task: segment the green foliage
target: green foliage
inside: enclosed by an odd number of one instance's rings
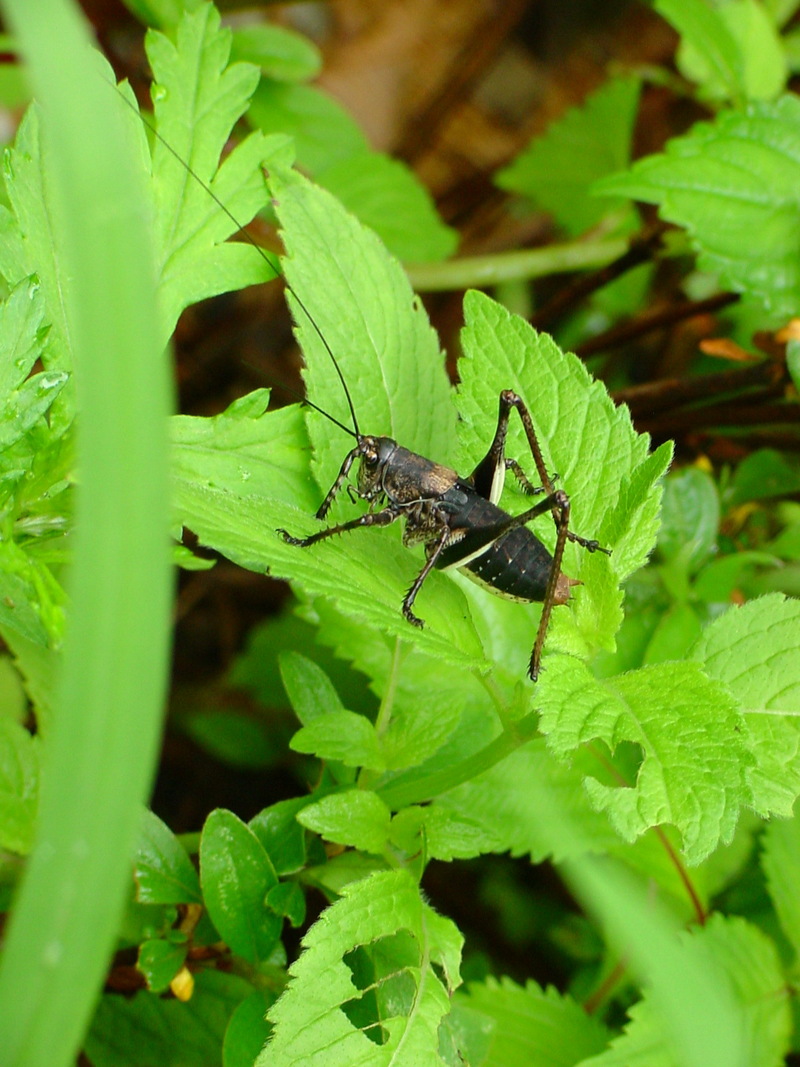
[[[135,995],[103,994],[83,1048],[93,1065],[467,1064],[779,1064],[793,1040],[788,996],[800,946],[796,890],[800,849],[792,813],[800,788],[800,608],[787,593],[800,556],[800,511],[787,504],[778,524],[739,552],[726,530],[738,508],[759,515],[762,501],[800,487],[797,463],[775,451],[755,452],[720,484],[698,466],[664,477],[672,447],[654,450],[580,361],[481,292],[466,294],[457,389],[450,385],[439,343],[406,277],[378,237],[410,261],[446,257],[455,243],[406,169],[367,149],[363,135],[329,99],[303,82],[316,71],[317,52],[305,42],[261,26],[230,35],[207,4],[133,4],[165,33],[148,32],[156,130],[234,215],[234,223],[157,136],[151,151],[138,116],[119,105],[146,191],[155,246],[161,344],[184,308],[202,297],[285,274],[309,400],[342,424],[296,405],[269,413],[267,390],[257,390],[212,418],[177,416],[170,421],[173,522],[234,563],[290,580],[300,601],[253,638],[232,679],[294,721],[243,734],[240,720],[199,714],[186,729],[223,759],[255,767],[286,759],[304,783],[246,823],[230,810],[213,810],[199,834],[180,840],[152,813],[142,815],[119,946],[135,956]],[[601,177],[626,165],[639,82],[618,77],[537,140],[497,180],[548,208],[569,235],[633,213],[628,197],[650,198],[694,237],[702,265],[779,316],[797,311],[797,99],[783,95],[778,16],[748,0],[717,6],[657,3],[682,34],[681,70],[727,110],[617,177]],[[69,557],[73,486],[74,378],[81,367],[60,295],[68,275],[46,224],[53,199],[49,147],[31,110],[7,159],[8,208],[0,209],[0,268],[7,287],[0,328],[0,624],[18,673],[0,722],[0,846],[22,857],[32,847],[66,605],[59,566]],[[495,599],[458,576],[434,571],[417,599],[425,629],[410,628],[398,609],[424,558],[394,529],[359,532],[303,550],[283,542],[278,527],[303,536],[321,528],[313,516],[353,443],[347,431],[390,435],[405,447],[468,475],[488,449],[502,389],[515,389],[529,406],[547,467],[571,497],[571,529],[611,550],[610,557],[567,544],[562,570],[578,582],[569,603],[554,609],[538,685],[523,675],[542,607]],[[499,852],[554,864],[586,912],[581,944],[566,919],[547,928],[569,967],[572,995],[485,975],[459,992],[462,934],[430,905],[420,883],[431,860],[449,864]],[[272,198],[286,252],[281,264],[228,237]],[[282,934],[306,923],[306,892],[313,887],[327,902],[288,969]],[[767,886],[758,905],[726,905],[725,893],[759,878]],[[534,467],[520,422],[511,420],[506,450],[529,471]],[[243,116],[257,129],[219,163],[233,125]],[[518,486],[507,483],[501,505],[514,514],[528,505]],[[343,491],[328,517],[335,523],[360,513]],[[550,551],[556,534],[548,514],[531,526]],[[31,699],[37,732],[26,728],[19,685]],[[779,590],[733,607],[770,578]],[[289,166],[294,151],[319,186]],[[0,888],[8,898],[17,870],[10,864]],[[355,205],[379,237],[342,208]],[[614,202],[586,195],[594,181]],[[350,411],[334,358],[353,398]]]

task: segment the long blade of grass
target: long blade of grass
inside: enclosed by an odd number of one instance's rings
[[[133,840],[150,781],[159,732],[168,645],[169,568],[167,530],[166,421],[168,389],[166,367],[158,348],[152,260],[135,155],[112,90],[101,79],[87,49],[88,34],[75,6],[64,1],[8,0],[2,5],[23,50],[41,110],[48,171],[56,194],[51,212],[53,241],[64,258],[65,301],[75,361],[79,420],[79,489],[68,639],[44,781],[39,835],[7,934],[0,976],[0,1043],[4,1065],[57,1067],[73,1063],[106,968],[123,902]]]

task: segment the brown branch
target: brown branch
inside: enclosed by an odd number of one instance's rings
[[[678,302],[667,307],[648,312],[630,321],[613,327],[601,334],[589,339],[575,349],[576,353],[583,358],[619,346],[655,329],[661,328],[695,316],[718,310],[739,300],[738,294],[730,293],[721,293],[703,300]]]
[[[633,238],[629,248],[625,253],[604,267],[578,278],[558,292],[531,317],[531,324],[538,330],[548,330],[584,299],[622,275],[652,258],[658,249],[661,238],[667,227],[665,223],[659,221]]]
[[[706,374],[684,379],[663,379],[623,388],[611,393],[615,403],[628,405],[633,415],[652,414],[725,393],[736,393],[751,387],[765,384],[782,388],[786,380],[785,365],[775,360],[760,360],[756,363],[716,373]]]

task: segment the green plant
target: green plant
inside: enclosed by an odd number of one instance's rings
[[[789,1008],[800,934],[795,898],[800,844],[791,811],[800,787],[797,747],[800,607],[780,591],[732,608],[731,593],[764,582],[763,566],[799,558],[796,512],[784,510],[781,533],[754,534],[744,558],[720,532],[720,514],[758,497],[757,486],[793,470],[791,463],[759,452],[721,488],[697,468],[670,477],[659,531],[660,483],[672,455],[668,444],[654,451],[578,360],[481,293],[467,294],[458,388],[449,385],[439,344],[400,267],[334,197],[294,171],[287,132],[251,134],[218,168],[219,153],[260,80],[250,64],[226,67],[229,38],[212,6],[187,4],[188,14],[162,12],[165,33],[149,35],[157,131],[243,224],[271,198],[287,253],[283,262],[304,359],[308,398],[347,425],[348,408],[321,333],[341,364],[363,431],[390,435],[424,455],[468,472],[491,440],[500,389],[516,388],[533,411],[548,463],[571,494],[573,528],[613,549],[610,559],[569,546],[563,570],[583,582],[569,605],[555,610],[542,678],[533,688],[523,675],[540,607],[499,601],[457,577],[434,573],[416,603],[426,629],[409,628],[398,606],[419,565],[394,530],[362,532],[303,552],[282,543],[275,529],[312,532],[314,514],[350,443],[326,418],[297,406],[266,413],[266,390],[252,392],[215,417],[171,419],[173,524],[244,567],[291,579],[300,607],[269,625],[283,688],[300,725],[291,740],[311,784],[245,822],[228,810],[213,811],[198,836],[179,840],[152,812],[142,814],[130,899],[119,929],[119,947],[134,951],[142,989],[129,999],[109,992],[100,1001],[83,1049],[92,1064],[292,1064],[563,1063],[778,1064],[794,1039]],[[635,224],[629,195],[649,197],[693,233],[704,261],[769,321],[797,309],[798,295],[785,228],[797,217],[792,148],[800,123],[793,96],[743,107],[757,79],[716,11],[698,3],[661,6],[708,64],[707,88],[735,105],[622,176],[604,176],[626,165],[636,86],[617,81],[566,122],[573,132],[617,120],[617,148],[589,169],[611,206],[575,216],[588,189],[549,192],[548,207],[578,231],[602,221],[620,238]],[[65,605],[58,567],[68,553],[74,358],[39,203],[51,205],[31,112],[9,156],[2,265],[6,285],[6,393],[16,404],[4,448],[6,592],[0,623],[47,745],[48,698]],[[503,851],[555,864],[605,944],[573,967],[571,993],[479,974],[461,987],[461,932],[429,904],[419,884],[432,860],[451,864]],[[150,151],[140,119],[121,101],[118,108],[148,184],[158,283],[160,340],[165,342],[181,310],[200,297],[269,278],[275,272],[248,244],[223,244],[235,226],[158,138]],[[26,855],[35,837],[39,741],[24,727],[19,697],[4,727],[9,775],[2,844],[10,856]],[[569,173],[570,139],[554,129],[500,180],[536,197],[548,146]],[[288,971],[282,932],[305,923],[307,893],[322,891],[327,904]],[[275,667],[255,649],[237,665],[237,681],[277,699]],[[753,182],[729,179],[730,157],[743,142],[768,191],[753,208]],[[5,959],[7,1002],[19,972],[41,996],[39,960],[19,953]],[[288,83],[260,85],[252,123],[295,99]],[[15,1062],[52,1062],[34,1018]],[[735,900],[747,877],[767,883],[758,910]],[[605,296],[607,313],[641,296],[642,280]],[[756,270],[765,250],[746,237],[756,227],[782,267]],[[408,181],[375,161],[362,169],[376,184]],[[523,437],[514,426],[508,453],[524,459]],[[72,947],[74,972],[83,978],[81,946]],[[719,200],[726,206],[709,228],[705,216]],[[535,530],[552,545],[549,516]],[[344,493],[333,517],[353,513]],[[621,581],[634,608],[623,618]],[[448,242],[432,223],[438,256]],[[632,1004],[624,1030],[613,1014]],[[781,225],[765,227],[771,204]],[[508,509],[523,506],[510,485]],[[30,378],[37,357],[47,370]]]

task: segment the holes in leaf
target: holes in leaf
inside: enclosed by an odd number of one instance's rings
[[[635,788],[644,755],[640,744],[626,740],[619,741],[612,752],[603,740],[594,738],[584,750],[584,757],[581,761],[581,769],[605,785],[614,788]]]
[[[362,1031],[368,1039],[377,1045],[385,1044],[389,1036],[381,1022],[390,1018],[407,1016],[411,1011],[417,987],[417,977],[412,969],[418,969],[421,961],[417,941],[410,932],[403,930],[365,945],[357,946],[343,957],[343,961],[350,970],[353,983],[361,994],[343,1003],[341,1009],[353,1026]]]

